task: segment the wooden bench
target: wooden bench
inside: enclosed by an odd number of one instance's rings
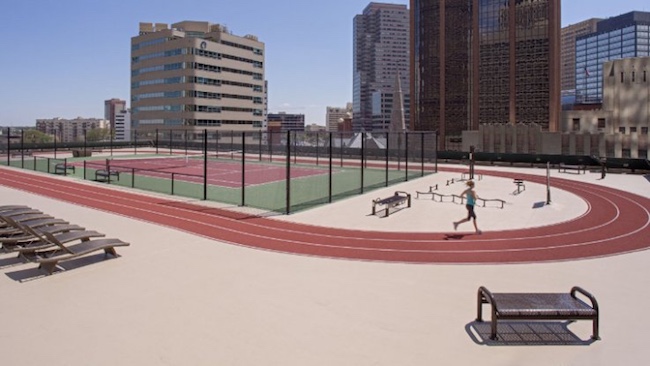
[[[105,181],[110,182],[111,178],[111,176],[116,177],[118,181],[119,179],[119,171],[114,170],[110,170],[103,169],[99,170],[95,170],[95,180],[105,182]]]
[[[578,175],[579,174],[586,174],[586,167],[583,165],[578,165],[560,164],[558,170],[558,172],[563,172],[567,173],[567,171],[576,171]]]
[[[372,215],[376,215],[376,206],[385,206],[385,217],[389,216],[390,212],[390,209],[407,202],[407,207],[411,207],[411,196],[408,192],[396,191],[394,195],[383,199],[379,198],[373,201],[372,206]]]
[[[521,179],[514,179],[513,182],[516,186],[516,190],[513,193],[513,195],[517,195],[519,194],[526,189],[524,181]]]
[[[490,339],[497,340],[497,324],[499,320],[593,320],[593,330],[591,338],[595,340],[599,339],[598,321],[599,317],[598,304],[595,298],[589,293],[580,287],[574,286],[569,293],[492,293],[483,286],[478,289],[477,310],[477,321],[482,323],[482,305],[486,303],[491,304],[491,332]],[[575,296],[578,292],[590,300],[591,306]]]
[[[75,174],[75,166],[71,164],[63,163],[57,163],[55,166],[55,174],[61,174],[66,175],[67,171],[71,170],[73,174],[74,172]]]

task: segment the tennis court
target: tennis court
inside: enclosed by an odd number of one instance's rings
[[[330,167],[326,162],[306,161],[302,159],[286,161],[277,157],[273,160],[234,156],[203,155],[199,154],[181,155],[139,154],[131,155],[92,158],[84,160],[69,159],[66,164],[75,166],[75,171],[67,174],[86,180],[97,180],[96,171],[108,171],[119,172],[119,176],[111,176],[107,183],[120,186],[204,200],[210,200],[240,206],[248,206],[264,210],[287,213],[301,210],[359,194],[363,191],[383,187],[390,183],[404,180],[405,172],[368,166],[361,168],[357,161]]]
[[[237,161],[199,155],[171,156],[166,155],[144,157],[140,156],[115,158],[100,160],[87,160],[86,169],[103,169],[120,172],[122,174],[130,174],[161,179],[172,179],[173,174],[175,181],[204,184],[232,188],[248,187],[283,181],[287,179],[287,169],[286,164],[262,162],[247,160]],[[325,176],[329,174],[329,170],[325,168],[293,165],[290,170],[290,179],[297,179],[316,176]],[[338,173],[338,170],[332,173]]]

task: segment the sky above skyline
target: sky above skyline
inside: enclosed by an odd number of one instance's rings
[[[352,100],[352,26],[354,16],[361,13],[370,2],[366,0],[331,0],[322,2],[298,0],[227,0],[201,1],[141,0],[135,1],[117,0],[101,3],[84,0],[18,0],[4,3],[0,18],[2,54],[0,58],[1,88],[0,126],[34,126],[36,119],[60,118],[103,118],[104,100],[115,98],[125,99],[130,107],[130,39],[137,35],[140,22],[176,23],[185,20],[207,21],[226,25],[233,34],[241,36],[248,34],[256,35],[265,45],[265,71],[269,86],[269,113],[287,112],[305,114],[307,124],[314,123],[324,125],[326,106],[342,107]],[[650,11],[650,4],[641,0],[627,0],[623,2],[562,0],[562,27],[595,17],[605,18],[633,11]],[[408,0],[385,1],[408,6]]]

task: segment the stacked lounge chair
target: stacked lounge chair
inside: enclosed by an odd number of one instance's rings
[[[0,206],[0,238],[1,250],[6,253],[18,253],[18,257],[24,261],[38,263],[41,270],[45,271],[48,275],[53,273],[55,269],[60,268],[59,262],[64,261],[102,250],[108,255],[118,257],[114,247],[131,245],[119,239],[105,238],[104,234],[58,219],[26,206],[12,205],[7,206]]]

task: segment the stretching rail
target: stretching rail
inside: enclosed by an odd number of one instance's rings
[[[454,194],[446,195],[435,192],[424,192],[428,194],[432,194],[432,200],[435,201],[437,196],[440,200],[436,202],[445,202],[445,198],[450,198],[452,199],[448,202],[463,204],[465,203],[465,197],[463,196]],[[501,199],[491,199],[477,198],[476,202],[477,204],[482,203],[479,207],[487,207],[487,202],[496,202],[499,204],[499,208],[503,209],[505,205],[506,201]],[[456,201],[459,200],[459,202]]]

